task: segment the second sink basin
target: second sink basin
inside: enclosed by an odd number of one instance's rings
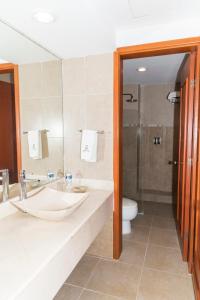
[[[73,193],[68,193],[59,191],[46,187],[40,191],[29,197],[21,201],[17,200],[11,200],[10,203],[20,210],[29,214],[36,217],[47,220],[57,221],[61,220],[72,213],[77,208],[78,208],[88,196],[88,193],[79,194]]]

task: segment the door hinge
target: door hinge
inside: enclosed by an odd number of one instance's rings
[[[191,80],[190,81],[190,87],[193,88],[195,87],[196,81],[195,79]]]

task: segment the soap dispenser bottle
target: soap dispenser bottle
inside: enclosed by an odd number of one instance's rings
[[[69,193],[71,191],[72,187],[72,183],[73,177],[71,172],[67,171],[65,174],[65,179],[67,190]]]

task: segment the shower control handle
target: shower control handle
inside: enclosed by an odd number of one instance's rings
[[[176,161],[169,160],[168,163],[170,165],[177,165],[179,163]]]

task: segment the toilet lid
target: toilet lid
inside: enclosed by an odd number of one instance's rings
[[[137,206],[137,202],[134,200],[129,199],[127,198],[123,198],[123,205],[124,207],[128,206],[132,206],[136,207]]]

